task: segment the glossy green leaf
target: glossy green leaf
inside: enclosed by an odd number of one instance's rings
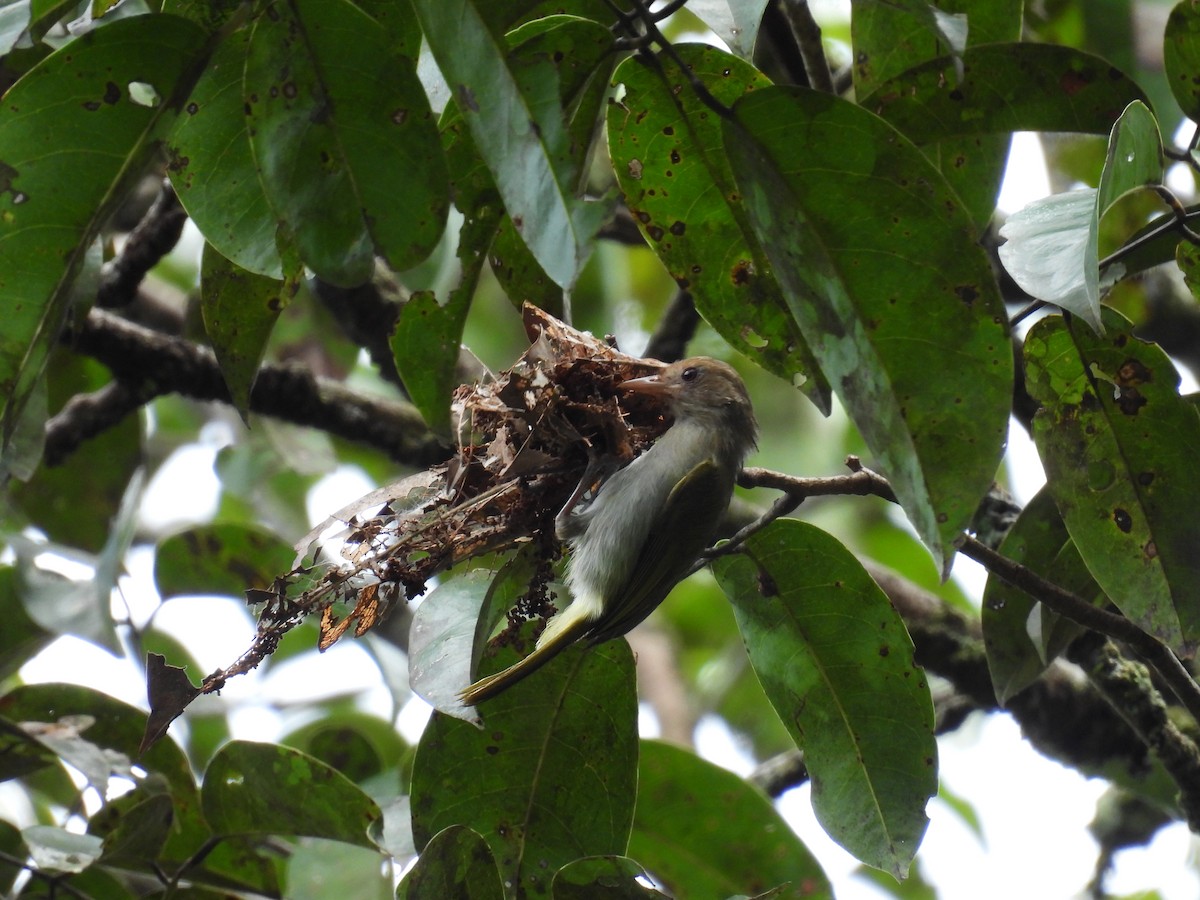
[[[1171,91],[1186,117],[1200,122],[1200,8],[1189,2],[1179,2],[1171,12],[1166,25],[1163,48],[1163,63]]]
[[[703,21],[719,37],[723,40],[738,57],[749,60],[752,56],[759,29],[768,0],[689,0],[687,9]]]
[[[291,569],[295,555],[294,548],[277,537],[254,526],[219,523],[192,528],[175,534],[160,542],[155,556],[155,579],[160,595],[165,599],[182,595],[204,595],[219,594],[241,598],[249,588],[264,590],[270,588],[275,578]]]
[[[207,767],[201,791],[204,814],[210,826],[219,835],[252,834],[298,835],[326,838],[369,848],[374,846],[367,836],[368,827],[382,814],[375,802],[337,770],[299,751],[281,746],[234,740],[222,747]]]
[[[1078,634],[1078,627],[1058,617],[1027,594],[990,574],[983,596],[981,618],[988,665],[997,699],[1002,705],[1035,680],[1061,649],[1061,637],[1069,633]],[[1026,506],[999,548],[1001,554],[1080,597],[1090,600],[1103,596],[1069,535],[1049,490],[1043,488]],[[1046,640],[1054,635],[1058,636],[1051,644]]]
[[[574,165],[582,172],[588,164],[610,90],[609,77],[618,59],[611,49],[611,31],[595,22],[569,16],[549,16],[532,22],[506,35],[510,48],[509,64],[521,89],[528,92],[527,79],[540,80],[546,76],[540,67],[550,60],[558,71],[561,102],[566,114],[569,146]],[[564,316],[566,292],[547,274],[524,241],[511,216],[505,215],[493,240],[489,260],[493,271],[515,308],[520,310],[524,302],[530,302],[556,316]]]
[[[461,898],[465,900],[502,900],[505,895],[494,856],[485,839],[467,826],[451,825],[441,831],[432,838],[421,853],[417,863],[402,880],[396,891],[397,900],[431,900],[435,898]]]
[[[448,715],[473,722],[478,718],[473,708],[463,705],[457,694],[472,682],[471,673],[478,621],[497,574],[487,570],[478,569],[453,575],[442,581],[422,602],[415,612],[410,630],[409,656],[410,660],[409,678],[411,689],[438,710]]]
[[[1043,404],[1034,421],[1034,437],[1048,477],[1048,483],[1070,535],[1099,586],[1126,616],[1179,651],[1194,649],[1200,636],[1200,556],[1196,552],[1195,537],[1200,531],[1200,515],[1194,498],[1200,495],[1200,472],[1194,464],[1195,448],[1200,447],[1200,418],[1195,407],[1178,395],[1179,375],[1161,348],[1133,337],[1130,323],[1113,310],[1104,309],[1105,338],[1076,321],[1051,316],[1036,324],[1025,341],[1026,376],[1029,393]]]
[[[685,750],[657,741],[642,741],[640,754],[638,802],[629,854],[649,869],[654,878],[678,897],[725,897],[737,894],[754,894],[785,881],[805,888],[804,897],[833,897],[830,884],[814,858],[766,796],[736,775]]]
[[[448,207],[447,175],[432,113],[412,60],[397,54],[385,29],[346,0],[276,0],[256,19],[250,39],[243,81],[250,143],[265,193],[289,242],[294,241],[303,262],[319,276],[337,285],[354,286],[370,279],[376,252],[398,271],[423,260],[440,239]]]
[[[912,641],[893,606],[851,553],[831,536],[808,524],[782,519],[750,538],[742,554],[718,558],[713,567],[721,586],[730,597],[755,670],[779,716],[804,754],[813,787],[812,800],[817,819],[831,836],[863,862],[903,878],[927,827],[926,802],[937,791],[937,749],[933,731],[933,707],[925,675],[914,663]]]
[[[1104,167],[1101,174],[1097,197],[1098,212],[1101,217],[1126,193],[1146,186],[1161,183],[1164,172],[1164,151],[1156,117],[1141,100],[1135,100],[1126,107],[1111,131]]]
[[[25,32],[30,22],[30,0],[5,0],[0,6],[0,56],[6,55],[14,46]]]
[[[608,116],[609,151],[625,200],[646,239],[680,287],[691,292],[698,312],[736,349],[790,383],[798,384],[824,414],[830,411],[830,390],[785,302],[740,199],[722,143],[720,118],[690,90],[673,61],[661,55],[652,66],[633,56],[614,72],[613,82],[624,87],[621,102],[610,106]],[[749,64],[706,44],[681,44],[674,50],[721,103],[730,104],[746,93],[767,86],[769,81]]]
[[[205,329],[233,401],[244,421],[248,421],[251,391],[275,321],[299,287],[298,280],[279,281],[241,268],[214,249],[211,244],[206,244],[202,255],[200,308]]]
[[[221,43],[194,88],[167,139],[168,175],[184,208],[205,237],[220,254],[245,270],[276,279],[283,278],[283,263],[276,245],[278,221],[263,190],[251,149],[242,86],[250,33],[248,29],[237,30]],[[295,253],[290,247],[284,247],[290,257]]]
[[[158,142],[174,118],[180,94],[190,89],[205,51],[205,35],[197,26],[173,16],[157,15],[122,20],[84,36],[40,63],[6,93],[0,113],[0,294],[5,297],[6,321],[0,336],[0,389],[3,441],[6,446],[55,340],[85,255],[112,209],[150,162]],[[158,102],[139,102],[130,95],[130,85],[136,82],[152,86]]]
[[[1050,196],[1034,202],[1009,218],[999,233],[1007,241],[999,249],[1000,258],[1016,282],[1031,295],[1083,317],[1094,328],[1100,330],[1100,277],[1098,257],[1100,219],[1125,193],[1162,181],[1164,154],[1156,120],[1144,103],[1135,100],[1126,108],[1110,133],[1107,154],[1098,189],[1087,188]]]
[[[541,64],[541,73],[527,72],[519,81],[508,62],[505,41],[491,29],[472,0],[415,0],[414,5],[431,49],[466,120],[475,143],[491,171],[507,211],[538,262],[554,281],[565,289],[573,284],[589,253],[591,239],[608,212],[607,204],[586,202],[579,198],[581,171],[573,155],[560,95],[558,69],[550,59]]]
[[[1096,189],[1083,188],[1038,199],[1011,216],[999,231],[1005,242],[999,249],[999,255],[1007,271],[1023,289],[1040,299],[1083,316],[1087,321],[1098,324],[1100,316],[1096,202]]]
[[[734,107],[736,121],[725,121],[725,145],[752,221],[788,303],[824,372],[892,485],[908,517],[945,572],[956,536],[970,519],[996,471],[1007,431],[1012,372],[1006,316],[987,258],[961,205],[922,153],[877,117],[839,98],[798,89],[764,88],[742,98]]]
[[[414,840],[423,849],[440,830],[456,824],[469,826],[484,837],[496,855],[504,880],[527,897],[548,897],[554,870],[583,855],[624,853],[633,817],[637,758],[636,703],[632,655],[625,640],[614,640],[589,649],[571,648],[536,673],[480,707],[484,728],[438,714],[429,723],[418,746],[411,793]],[[510,641],[497,649],[481,674],[501,668],[519,658]],[[531,628],[524,628],[521,643],[525,651],[532,649]]]

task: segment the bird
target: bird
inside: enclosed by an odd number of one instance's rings
[[[487,701],[540,668],[569,646],[584,639],[593,645],[622,636],[646,618],[688,572],[712,539],[730,501],[739,470],[756,445],[757,427],[748,393],[738,372],[725,362],[705,357],[693,357],[669,364],[654,375],[624,381],[617,386],[619,391],[663,398],[672,420],[670,427],[644,452],[600,482],[589,503],[579,499],[595,480],[589,472],[556,520],[556,536],[569,547],[565,582],[572,599],[566,607],[551,617],[530,654],[503,670],[474,682],[459,695],[469,707]]]

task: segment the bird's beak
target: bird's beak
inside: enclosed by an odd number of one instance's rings
[[[617,386],[619,390],[655,396],[670,396],[676,392],[675,386],[662,380],[658,374],[624,381]]]

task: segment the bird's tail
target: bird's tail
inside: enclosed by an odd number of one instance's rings
[[[527,656],[510,666],[496,673],[478,680],[461,692],[460,697],[464,704],[473,706],[492,698],[539,669],[577,640],[584,636],[593,624],[591,619],[572,614],[573,605],[551,619],[533,651]]]

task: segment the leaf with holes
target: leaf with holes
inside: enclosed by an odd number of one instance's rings
[[[124,19],[85,35],[41,62],[6,93],[0,113],[0,293],[5,299],[5,321],[0,333],[0,429],[6,447],[31,392],[39,379],[70,302],[72,286],[92,242],[117,203],[144,172],[206,58],[206,35],[194,24],[165,14]],[[147,85],[153,93],[135,90],[135,85]]]
[[[412,60],[395,52],[391,37],[383,27],[346,0],[276,0],[255,20],[247,53],[243,89],[250,142],[264,190],[286,242],[294,242],[304,263],[319,276],[337,285],[353,286],[370,280],[376,252],[398,271],[423,261],[440,239],[449,204],[448,179],[434,117]]]
[[[1200,555],[1196,551],[1196,535],[1200,533],[1200,473],[1195,464],[1195,449],[1200,446],[1200,418],[1195,407],[1178,394],[1179,375],[1162,349],[1133,337],[1130,323],[1114,311],[1104,308],[1105,337],[1099,337],[1085,324],[1055,316],[1041,320],[1024,342],[1028,392],[1044,405],[1034,418],[1034,437],[1047,474],[1048,484],[1071,537],[1099,586],[1127,617],[1180,652],[1192,652],[1200,639]]]
[[[824,414],[830,411],[830,389],[788,308],[741,202],[722,144],[720,118],[697,97],[672,60],[661,55],[652,66],[633,56],[614,72],[613,82],[624,87],[622,101],[608,108],[609,151],[626,201],[645,238],[679,286],[692,294],[697,310],[736,349],[790,383],[798,384]],[[748,63],[708,45],[685,44],[675,47],[680,58],[721,103],[730,104],[746,93],[766,87],[770,82]]]

